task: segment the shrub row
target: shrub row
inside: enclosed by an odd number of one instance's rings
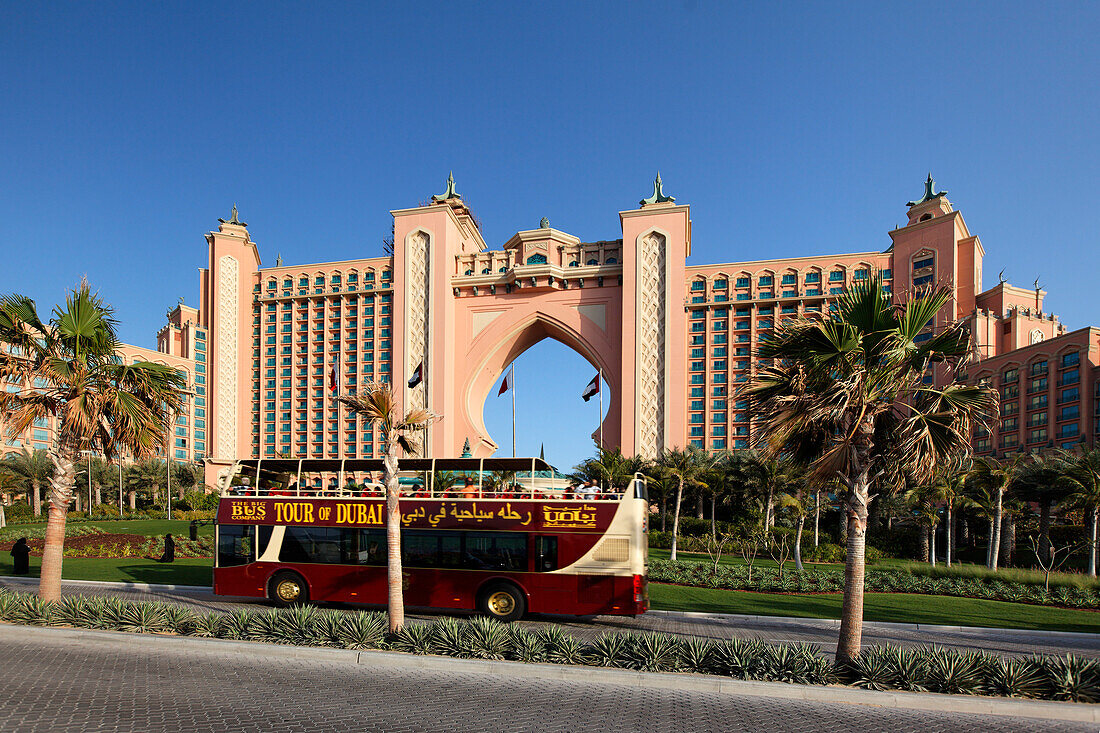
[[[1085,609],[1100,609],[1100,591],[1092,588],[1066,587],[1053,587],[1048,591],[1043,586],[1025,583],[975,578],[936,577],[889,570],[872,569],[866,570],[865,587],[868,592],[894,592],[950,596]],[[675,561],[650,560],[649,581],[710,588],[777,593],[838,592],[843,590],[844,578],[842,570],[808,569],[798,573],[789,567],[781,576],[776,568],[754,567],[750,579],[747,565],[720,565],[716,571],[711,563],[679,560]]]
[[[67,521],[72,522],[120,520],[117,507],[110,505],[97,505],[91,514],[83,511],[70,511],[67,515]],[[196,520],[210,520],[215,518],[216,510],[173,510],[173,520],[187,521]],[[123,519],[167,519],[166,511],[153,509],[133,510],[126,509]],[[31,514],[22,514],[16,517],[6,516],[8,524],[12,526],[22,524],[42,523],[48,520],[45,506],[41,515],[36,517]],[[11,506],[4,509],[10,510]]]
[[[1091,702],[1100,701],[1100,662],[1075,656],[1002,658],[978,652],[960,652],[933,647],[919,648],[877,647],[866,650],[852,665],[834,665],[813,646],[801,644],[768,644],[758,640],[721,641],[648,632],[615,632],[585,643],[556,625],[532,631],[516,624],[502,624],[483,617],[460,619],[445,617],[429,623],[414,623],[391,635],[384,612],[342,611],[305,606],[257,611],[246,609],[225,614],[198,612],[175,604],[128,601],[116,598],[68,596],[50,604],[33,595],[0,591],[0,621],[42,626],[69,626],[140,633],[169,633],[214,638],[351,649],[375,649],[466,658],[587,665],[659,672],[687,672],[756,680],[818,685],[840,683],[876,690],[896,689]]]

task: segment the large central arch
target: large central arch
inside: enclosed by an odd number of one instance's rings
[[[490,389],[510,363],[533,345],[549,337],[576,351],[602,374],[612,396],[602,427],[604,447],[621,447],[625,453],[653,456],[666,447],[681,445],[686,431],[686,417],[670,405],[687,391],[686,320],[684,309],[684,268],[690,240],[689,208],[664,202],[621,213],[623,239],[587,243],[549,226],[518,232],[499,250],[487,250],[476,222],[458,195],[449,194],[432,205],[394,212],[394,269],[402,278],[402,285],[394,290],[393,317],[398,334],[391,348],[403,406],[424,406],[441,417],[428,431],[426,454],[438,457],[456,456],[467,439],[475,456],[488,456],[498,448],[485,429],[483,408]],[[423,377],[404,384],[413,374]]]

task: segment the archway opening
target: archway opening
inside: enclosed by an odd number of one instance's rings
[[[499,447],[496,456],[512,456],[513,419],[512,402],[515,397],[515,448],[517,456],[538,456],[543,449],[547,461],[562,471],[568,471],[596,451],[592,436],[598,433],[601,416],[599,395],[594,395],[586,403],[581,396],[598,371],[583,356],[560,341],[547,336],[520,354],[494,383],[487,396],[483,408],[483,418],[486,430]],[[606,420],[612,399],[606,380],[601,380],[603,416]],[[509,379],[509,390],[499,395],[504,378]]]

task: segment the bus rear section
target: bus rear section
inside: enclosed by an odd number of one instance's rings
[[[646,525],[648,508],[643,481],[623,492],[594,499],[550,498],[502,499],[487,492],[481,499],[401,498],[402,528],[403,594],[406,606],[476,610],[501,620],[512,620],[528,613],[583,615],[637,615],[648,610],[646,571]],[[266,597],[278,604],[320,601],[384,604],[387,599],[387,544],[383,501],[373,498],[333,498],[266,496],[224,496],[219,505],[214,590],[215,594]]]

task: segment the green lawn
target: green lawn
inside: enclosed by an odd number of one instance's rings
[[[875,621],[1089,632],[1100,633],[1100,612],[1053,608],[1033,605],[965,598],[912,594],[868,593],[865,598],[864,620]],[[841,594],[770,594],[691,587],[653,583],[648,586],[653,609],[759,615],[838,619],[840,615]]]
[[[212,585],[212,558],[179,558],[169,565],[150,560],[132,558],[118,559],[84,558],[64,558],[63,563],[63,575],[64,579],[208,586]],[[0,575],[12,575],[11,556],[3,552],[0,556]],[[41,558],[31,556],[30,577],[39,577]]]
[[[68,526],[91,526],[99,528],[108,533],[125,534],[135,534],[151,536],[160,536],[169,533],[186,537],[189,529],[190,521],[172,520],[142,519],[144,520],[102,520],[83,522],[71,522]],[[18,537],[20,529],[45,529],[46,522],[37,523],[10,525],[2,530],[4,537]],[[206,524],[198,527],[199,536],[207,535],[212,536],[214,531],[214,524]]]

